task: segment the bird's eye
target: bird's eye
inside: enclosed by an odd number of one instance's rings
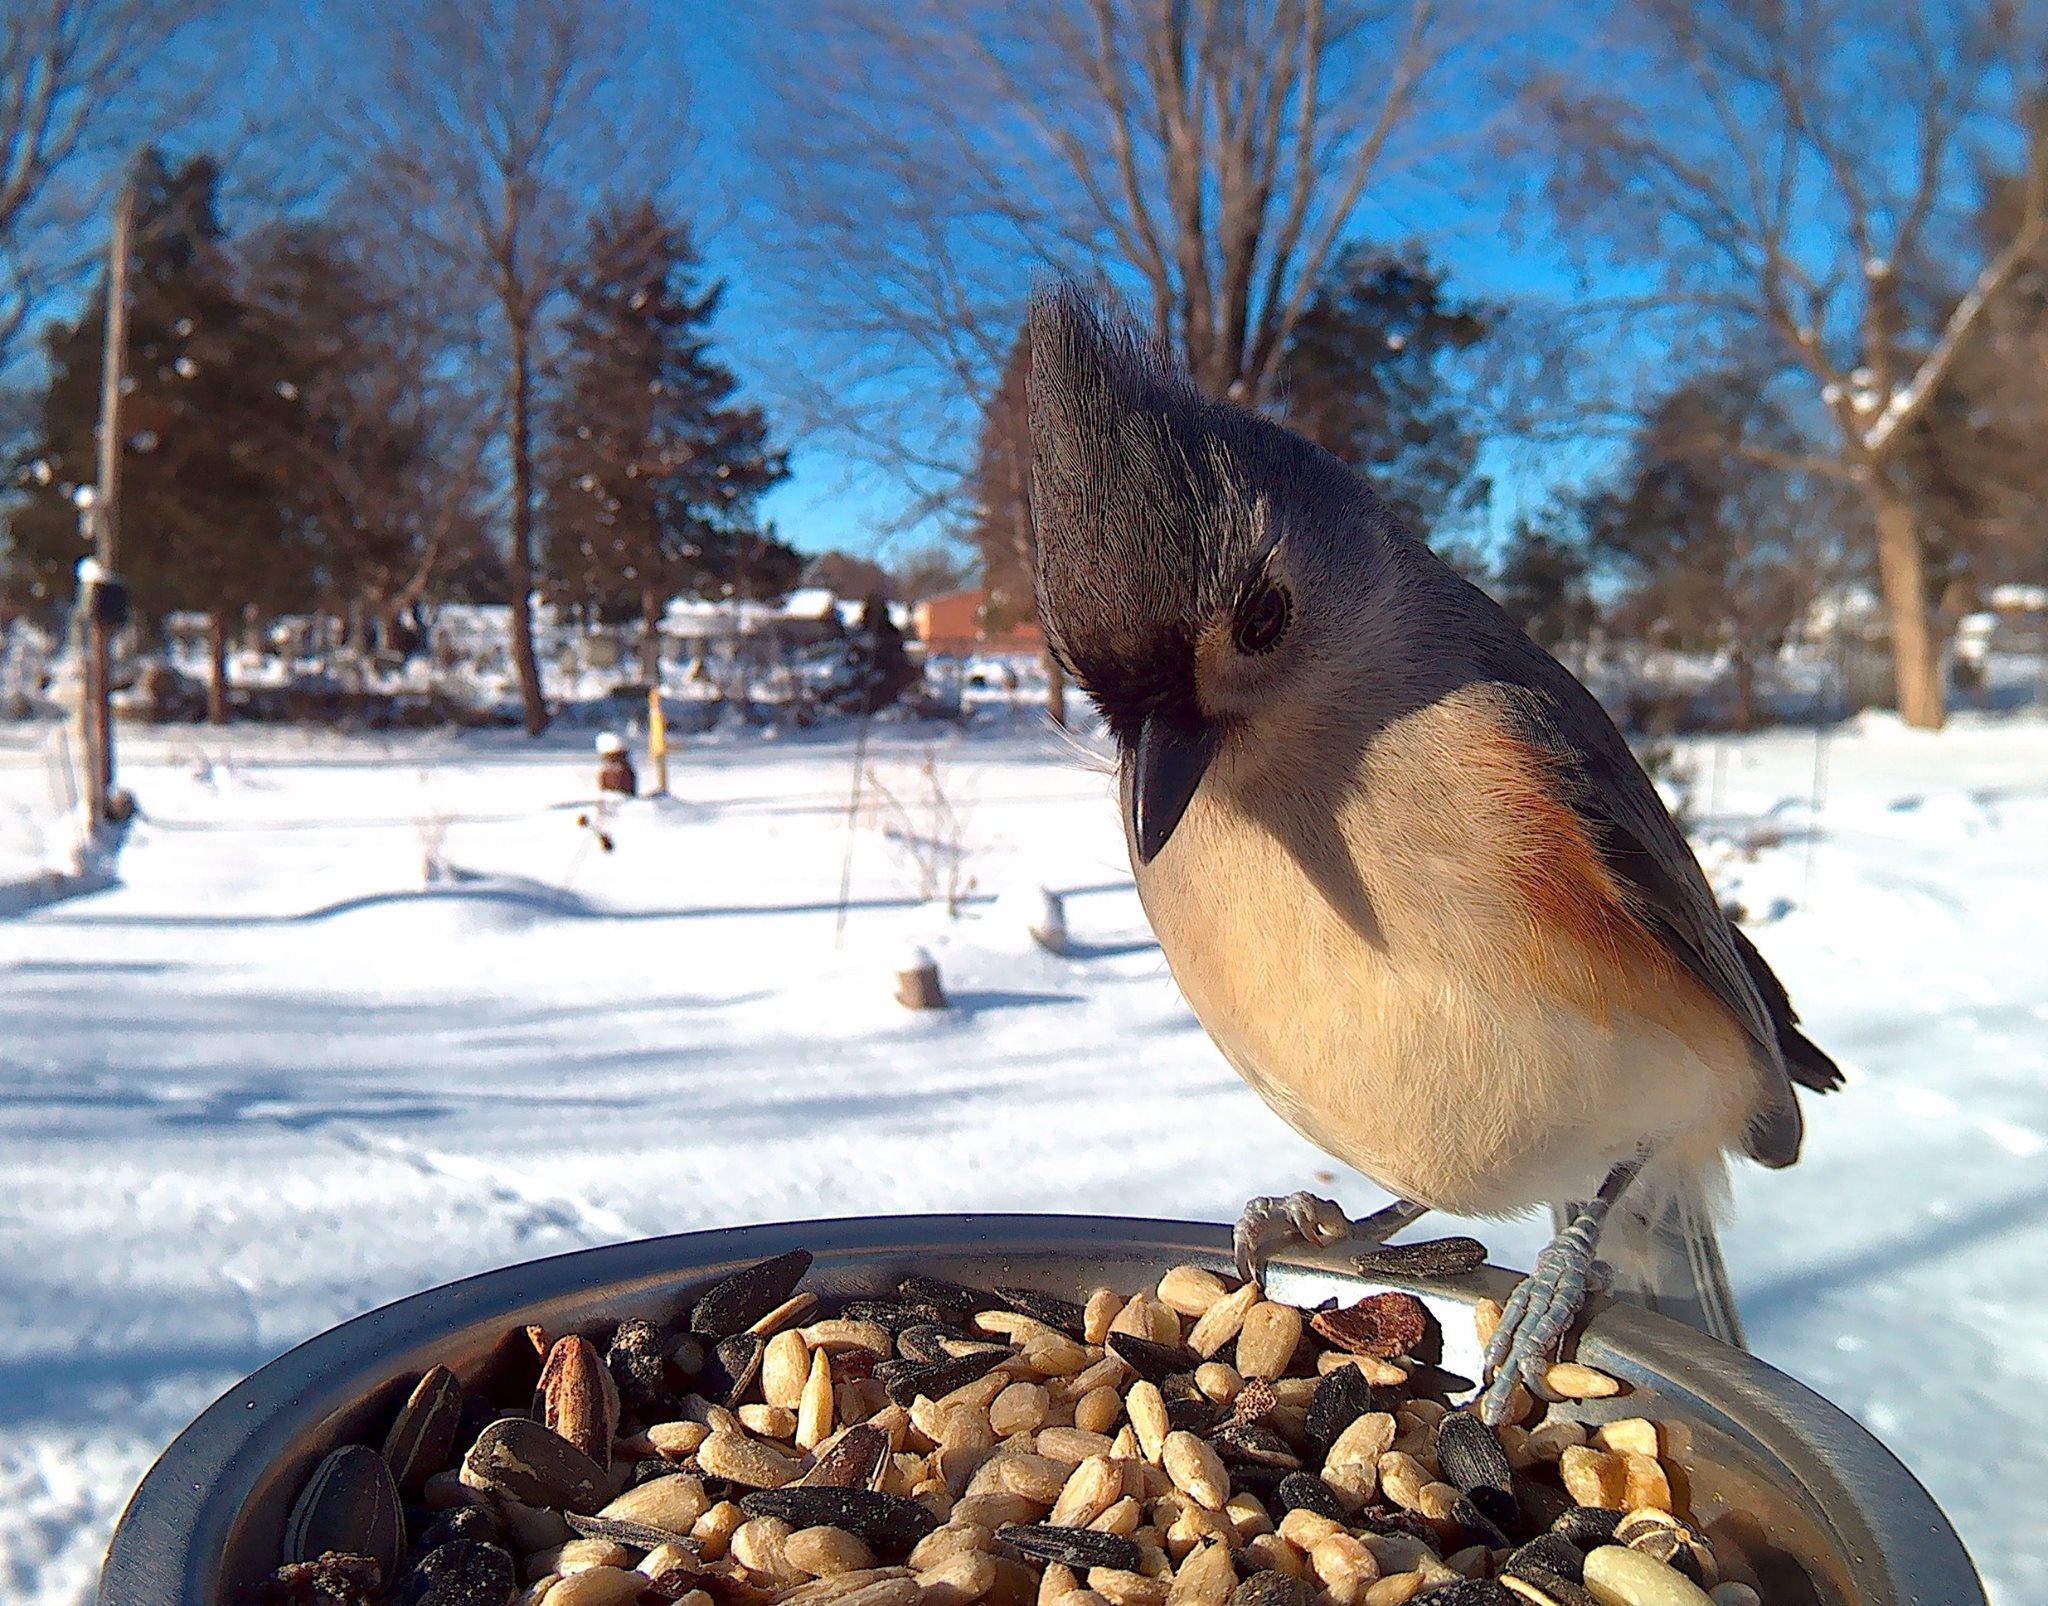
[[[1291,602],[1287,591],[1277,583],[1265,582],[1258,586],[1239,609],[1234,632],[1234,642],[1239,652],[1248,656],[1261,655],[1272,650],[1286,629],[1291,614]]]

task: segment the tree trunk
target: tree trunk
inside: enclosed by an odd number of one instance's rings
[[[228,633],[226,621],[219,612],[208,615],[207,635],[211,667],[207,701],[209,723],[224,725],[228,720]]]
[[[1064,727],[1067,723],[1066,706],[1066,680],[1058,660],[1048,643],[1041,650],[1041,659],[1047,687],[1047,712],[1054,724]]]
[[[640,644],[641,664],[643,679],[650,687],[659,687],[661,679],[661,651],[660,624],[663,610],[662,601],[652,584],[642,586],[641,597],[643,630]]]
[[[1748,649],[1739,645],[1733,649],[1731,656],[1731,668],[1734,692],[1733,716],[1736,729],[1745,732],[1753,730],[1756,724],[1755,671]]]
[[[534,477],[531,405],[531,360],[528,328],[514,319],[513,333],[510,451],[513,484],[511,537],[507,568],[513,660],[519,680],[527,734],[537,736],[545,730],[550,720],[542,692],[533,638],[530,597],[533,585],[532,538]]]
[[[1882,482],[1882,469],[1873,469],[1867,490],[1876,529],[1881,587],[1890,621],[1898,712],[1910,728],[1941,730],[1945,719],[1944,691],[1939,648],[1927,595],[1925,549],[1919,524],[1911,505]]]

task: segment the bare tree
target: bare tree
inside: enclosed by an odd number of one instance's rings
[[[228,0],[0,0],[0,370],[4,370],[23,329],[48,296],[74,282],[103,238],[104,205],[128,159],[194,101],[190,62],[181,67],[169,58],[177,38],[230,8]]]
[[[1479,6],[1440,8],[1426,0],[913,0],[881,7],[786,0],[798,17],[782,33],[802,45],[777,67],[789,104],[804,110],[777,130],[769,153],[791,178],[779,242],[804,283],[806,304],[840,337],[843,360],[814,398],[821,421],[903,475],[929,508],[957,488],[976,422],[996,387],[1034,270],[1103,278],[1128,293],[1211,393],[1267,401],[1290,333],[1363,202],[1446,137],[1452,75],[1490,37]],[[1486,79],[1474,71],[1457,87],[1456,124],[1465,136],[1485,124]]]
[[[384,41],[360,98],[373,133],[360,178],[383,198],[388,214],[475,299],[483,356],[497,371],[509,488],[506,568],[513,651],[528,731],[537,734],[548,724],[533,641],[535,464],[540,392],[552,375],[554,316],[578,255],[591,209],[610,194],[663,191],[684,155],[678,86],[644,78],[651,19],[633,4],[595,8],[576,0],[421,0],[400,30],[367,15],[358,37]]]
[[[1763,460],[1852,482],[1868,511],[1892,635],[1899,709],[1907,723],[1932,730],[1944,722],[1942,676],[1921,513],[1898,467],[1909,431],[1941,395],[1962,348],[2041,241],[2048,214],[2041,164],[2033,164],[2002,236],[1986,248],[1971,230],[1981,189],[1972,161],[1984,142],[2016,142],[2040,43],[2022,28],[2032,11],[2003,4],[1866,5],[1850,0],[1636,0],[1627,79],[1568,85],[1548,101],[1548,127],[1564,157],[1559,192],[1569,220],[1596,233],[1604,245],[1662,273],[1656,305],[1693,316],[1688,342],[1695,350],[1718,329],[1739,341],[1765,330],[1787,366],[1804,375],[1829,446],[1809,453],[1751,439],[1740,448]],[[1969,261],[1963,293],[1930,304],[1906,288],[1958,277],[1937,269]]]
[[[1035,616],[1038,550],[1031,503],[1031,454],[1027,388],[1030,352],[1027,334],[1018,334],[982,423],[972,481],[973,510],[967,538],[981,555],[984,624],[1001,630]],[[1047,712],[1054,724],[1066,725],[1065,673],[1048,639],[1041,643],[1040,657],[1047,688]]]

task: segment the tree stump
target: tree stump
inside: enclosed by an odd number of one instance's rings
[[[904,967],[896,972],[895,998],[905,1008],[916,1010],[942,1010],[948,1007],[936,963],[928,952],[920,948],[914,950],[905,957]]]

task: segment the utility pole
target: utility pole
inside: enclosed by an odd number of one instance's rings
[[[94,538],[90,583],[82,586],[87,628],[81,732],[87,757],[87,784],[91,824],[96,827],[109,822],[114,770],[110,648],[113,636],[125,619],[125,593],[119,580],[119,486],[122,438],[120,425],[127,338],[127,289],[134,196],[132,180],[122,185],[117,203],[111,240],[98,445],[97,484],[90,511]]]

